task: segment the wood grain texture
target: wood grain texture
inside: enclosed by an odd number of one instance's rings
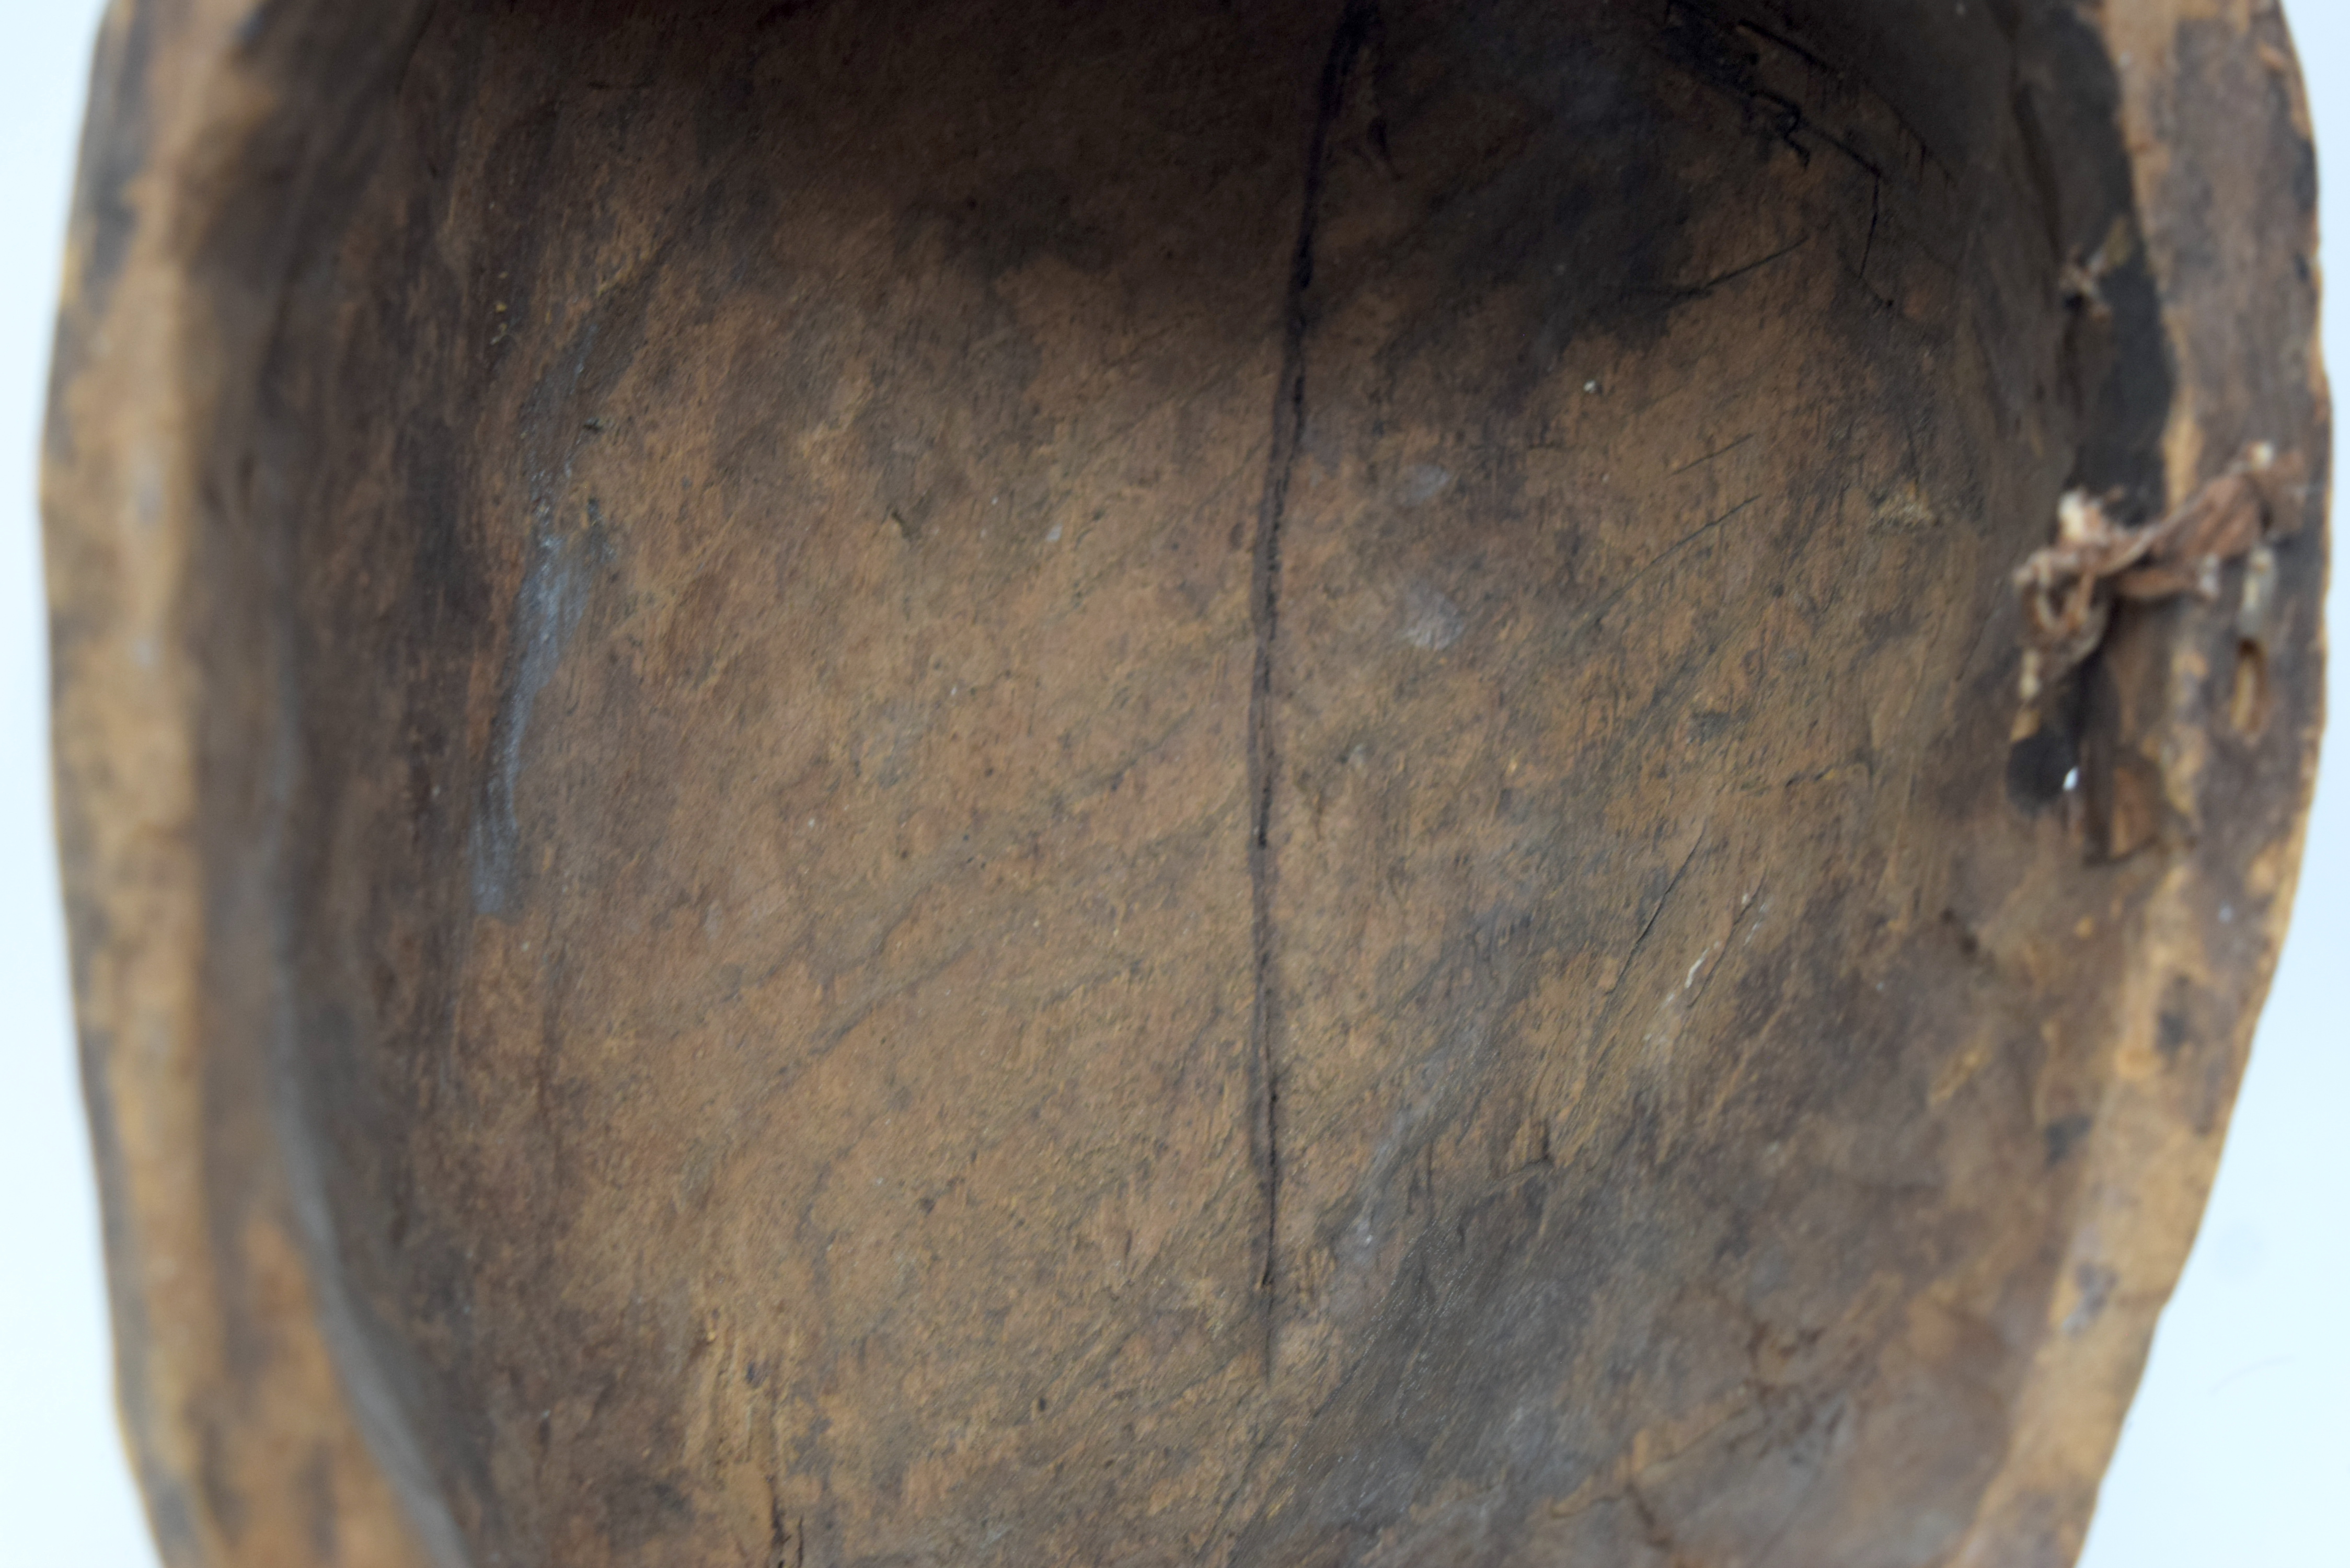
[[[2289,39],[2268,5],[1339,0],[1263,7],[963,0],[122,3],[101,47],[57,358],[46,477],[65,861],[129,1434],[167,1561],[180,1564],[1231,1564],[1232,1568],[2067,1564],[2203,1197],[2290,904],[2320,724],[2327,402],[2314,349],[2314,171]],[[2123,605],[2099,654],[2021,724],[2012,571],[2075,484],[2157,516],[2260,439],[2320,464],[2257,626],[2235,563],[2215,598]]]

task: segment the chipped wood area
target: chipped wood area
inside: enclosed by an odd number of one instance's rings
[[[2326,434],[2307,124],[2281,19],[2260,3],[1443,0],[741,3],[121,0],[101,47],[46,457],[61,834],[130,1444],[172,1565],[1213,1564],[1234,1568],[2066,1563],[2203,1198],[2290,903],[2321,718]]]

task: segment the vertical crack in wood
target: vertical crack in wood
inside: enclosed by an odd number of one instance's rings
[[[1252,584],[1254,656],[1248,722],[1248,782],[1252,809],[1248,853],[1252,898],[1253,992],[1251,1021],[1252,1147],[1263,1196],[1263,1224],[1257,1288],[1263,1307],[1264,1368],[1269,1381],[1273,1370],[1280,1186],[1280,1076],[1275,1047],[1277,1015],[1273,927],[1275,874],[1271,836],[1277,761],[1274,705],[1274,672],[1280,612],[1283,527],[1305,422],[1307,297],[1313,278],[1316,226],[1331,135],[1353,67],[1374,20],[1369,0],[1349,0],[1341,11],[1321,72],[1305,157],[1299,225],[1284,297],[1282,359],[1273,410],[1266,476],[1255,533]]]

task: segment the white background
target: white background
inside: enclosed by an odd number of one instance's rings
[[[142,1568],[154,1563],[113,1427],[97,1220],[71,1042],[48,797],[45,646],[34,505],[36,452],[59,252],[98,0],[6,0],[0,35],[0,1568]],[[2350,696],[2329,738],[2295,921],[2236,1112],[2220,1178],[2195,1253],[2159,1331],[2151,1365],[2108,1479],[2085,1563],[2088,1568],[2350,1568]],[[2289,7],[2313,96],[2324,170],[2325,232],[2350,234],[2339,192],[2350,191],[2350,2],[2296,0]],[[2328,362],[2350,369],[2347,309],[2328,320]]]

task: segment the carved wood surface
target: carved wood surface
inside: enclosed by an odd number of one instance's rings
[[[101,45],[46,470],[62,825],[87,1079],[105,1193],[127,1432],[172,1564],[2066,1564],[2198,1214],[2289,908],[2321,717],[2326,402],[2314,348],[2314,171],[2297,75],[2274,7],[2206,0],[1690,4],[723,3],[122,0]],[[2317,467],[2210,594],[2120,604],[2089,659],[2020,715],[2015,571],[2077,485],[2125,524],[2158,519],[2260,441]]]

